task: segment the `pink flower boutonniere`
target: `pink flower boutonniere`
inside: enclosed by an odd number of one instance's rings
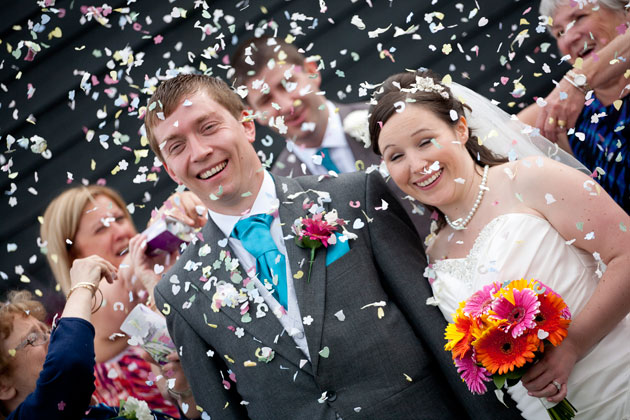
[[[329,213],[322,212],[309,217],[304,217],[297,219],[294,223],[292,228],[295,235],[295,241],[298,246],[302,248],[306,248],[311,249],[307,281],[310,281],[311,271],[315,256],[316,250],[322,246],[326,248],[330,245],[334,245],[338,242],[335,233],[347,223],[344,220],[337,217],[337,212],[333,211]],[[348,239],[353,239],[348,232],[344,232]]]

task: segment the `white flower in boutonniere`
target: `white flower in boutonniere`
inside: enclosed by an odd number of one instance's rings
[[[311,249],[307,281],[310,281],[311,272],[316,250],[322,246],[326,248],[330,245],[335,245],[338,239],[335,233],[342,229],[343,231],[344,240],[357,239],[356,235],[345,230],[346,221],[339,218],[336,209],[328,213],[324,211],[313,215],[309,217],[302,217],[295,220],[292,229],[295,234],[295,241],[298,246],[302,248],[306,248]]]
[[[119,412],[119,416],[129,420],[154,420],[154,417],[145,401],[139,400],[133,397],[128,397],[126,401],[122,400],[120,401]]]
[[[343,126],[344,132],[350,136],[360,140],[364,143],[364,147],[366,148],[370,147],[371,143],[369,134],[368,115],[368,110],[357,110],[349,113],[343,121]]]

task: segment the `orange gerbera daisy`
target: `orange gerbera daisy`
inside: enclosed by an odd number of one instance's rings
[[[449,323],[445,331],[445,337],[448,342],[445,346],[445,350],[452,351],[452,355],[453,359],[458,358],[462,358],[471,348],[471,344],[473,340],[472,333],[473,324],[471,319],[463,313],[461,305],[460,307],[453,316],[454,323]]]
[[[566,336],[569,325],[571,321],[563,317],[563,311],[566,305],[562,298],[558,295],[552,292],[548,292],[537,296],[540,303],[539,312],[534,319],[538,328],[550,334],[545,338],[555,346],[559,345]]]
[[[486,330],[480,338],[473,342],[476,353],[477,360],[492,374],[498,373],[503,374],[523,366],[525,363],[533,361],[538,346],[539,340],[535,334],[520,335],[516,339],[496,326]]]

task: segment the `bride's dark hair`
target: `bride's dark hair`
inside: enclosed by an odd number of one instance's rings
[[[463,104],[454,96],[449,88],[441,83],[439,76],[430,70],[400,73],[390,76],[375,93],[372,106],[370,107],[369,130],[372,148],[377,155],[381,155],[378,140],[383,126],[394,114],[398,108],[397,103],[403,102],[406,106],[418,105],[426,108],[451,127],[455,127],[458,121],[464,114],[465,109],[471,110],[468,106]],[[508,158],[497,155],[480,143],[478,138],[469,127],[469,139],[465,144],[466,149],[473,160],[482,166],[488,165],[493,166],[508,162]],[[436,210],[438,214],[438,225],[440,229],[445,223],[444,215],[438,210],[430,206],[424,205],[430,210]],[[457,113],[458,119],[454,121],[451,117],[451,109]],[[427,83],[418,77],[429,78],[432,82]]]

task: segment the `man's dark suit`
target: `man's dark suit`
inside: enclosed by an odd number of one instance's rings
[[[464,418],[493,419],[521,418],[516,412],[502,407],[492,395],[473,397],[457,375],[449,355],[443,348],[445,320],[437,308],[424,304],[432,291],[422,275],[426,264],[422,248],[406,215],[378,174],[352,173],[318,182],[316,177],[285,178],[274,176],[279,203],[279,215],[302,318],[312,320],[303,326],[312,362],[308,361],[271,312],[257,319],[257,306],[245,298],[232,307],[226,306],[215,312],[211,308],[217,280],[242,288],[237,270],[227,271],[226,254],[230,245],[217,245],[225,237],[211,219],[202,230],[204,240],[190,246],[154,290],[158,306],[166,316],[169,330],[179,351],[184,371],[192,387],[196,401],[214,419],[337,419],[460,419]],[[339,217],[349,221],[349,229],[359,237],[349,241],[350,251],[329,265],[325,266],[326,248],[317,250],[309,282],[307,276],[310,251],[296,246],[290,228],[296,218],[307,216],[302,205],[305,195],[289,198],[294,193],[305,192],[313,200],[316,196],[313,190],[329,192],[332,201],[324,206],[338,211]],[[275,357],[267,363],[256,358],[263,346],[273,349]],[[387,210],[377,210],[383,199],[390,204]],[[191,262],[201,263],[195,269]]]

